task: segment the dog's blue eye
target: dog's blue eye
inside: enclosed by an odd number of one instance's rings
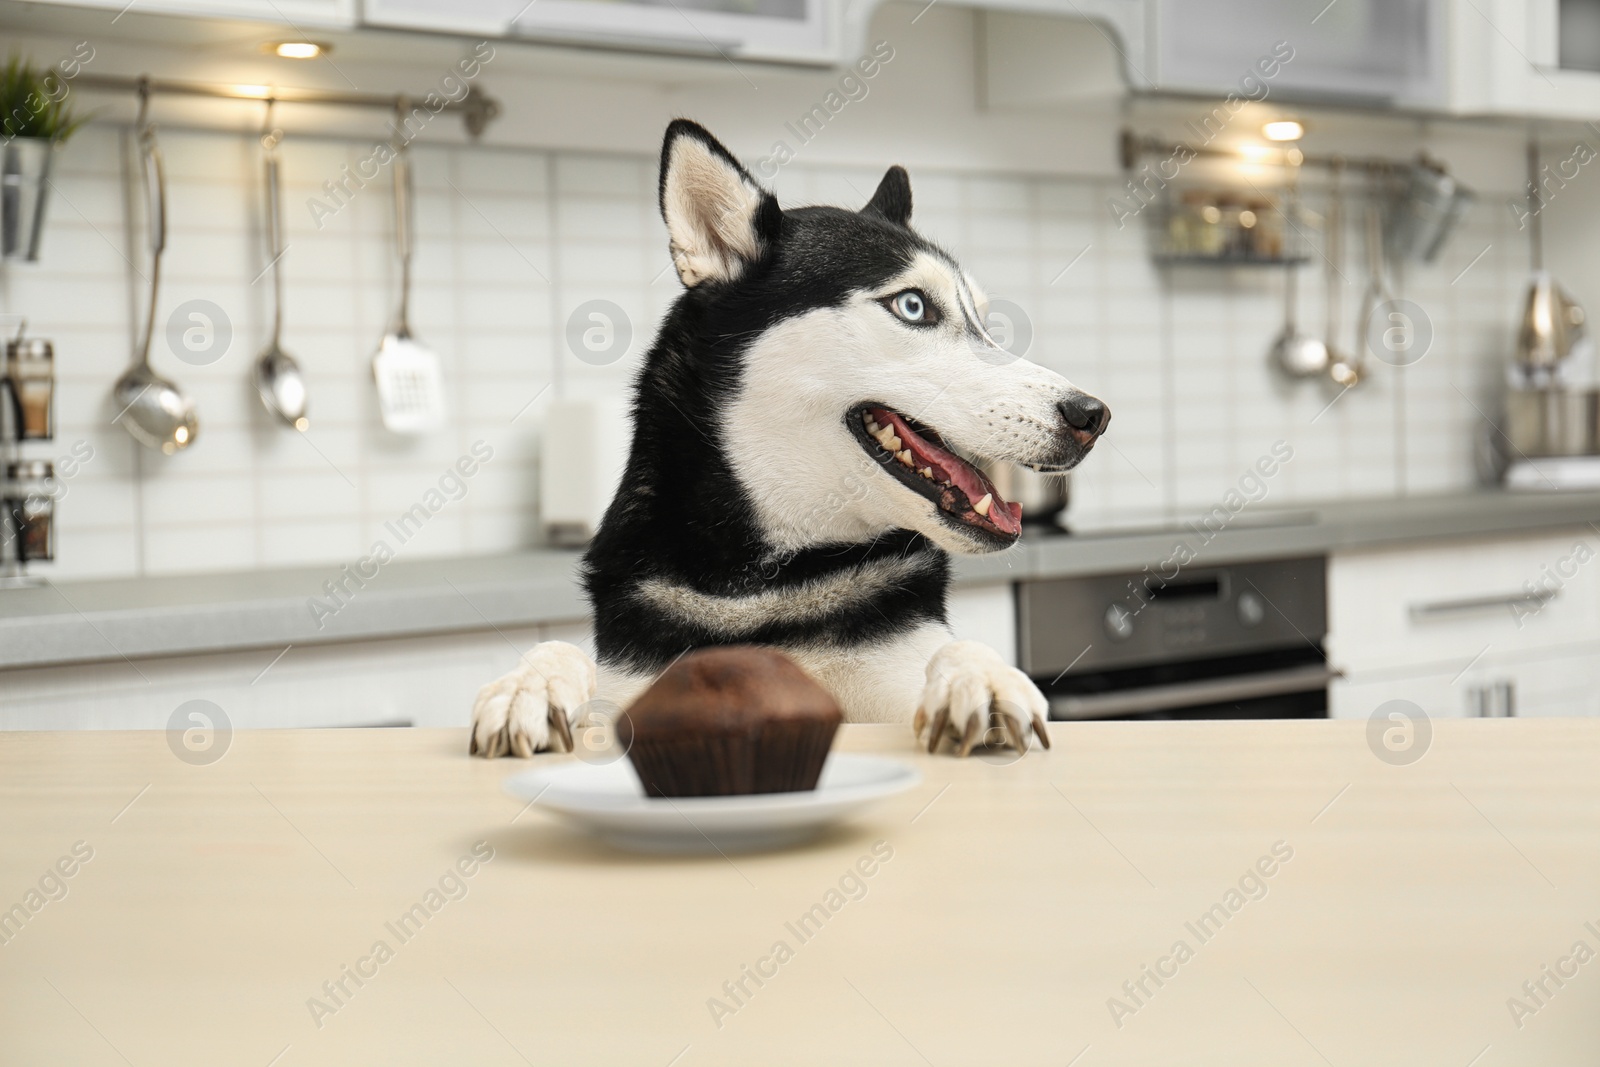
[[[896,315],[908,322],[919,323],[926,321],[927,315],[927,307],[925,299],[922,294],[914,290],[908,290],[898,294],[892,298],[891,307]]]

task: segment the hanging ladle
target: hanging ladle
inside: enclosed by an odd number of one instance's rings
[[[268,122],[269,131],[260,139],[265,153],[265,199],[267,231],[273,287],[272,338],[254,362],[252,377],[262,404],[268,412],[295,429],[303,432],[308,429],[306,385],[298,364],[280,345],[283,305],[282,260],[286,251],[283,235],[278,147],[282,138],[282,130],[271,129],[271,104],[269,100]]]
[[[1283,328],[1273,342],[1270,358],[1283,374],[1293,379],[1316,377],[1326,373],[1329,354],[1325,343],[1301,331],[1297,318],[1297,300],[1299,284],[1299,269],[1297,263],[1290,259],[1285,262],[1285,311]],[[1285,216],[1291,223],[1298,209],[1296,179],[1292,177],[1288,195]]]
[[[1367,366],[1362,352],[1371,350],[1376,356],[1375,341],[1387,350],[1393,350],[1387,340],[1388,334],[1379,318],[1394,301],[1394,294],[1389,285],[1387,274],[1380,209],[1376,203],[1368,202],[1365,214],[1365,244],[1368,261],[1369,282],[1364,294],[1360,321],[1360,335],[1356,361],[1351,367],[1346,378],[1335,377],[1335,382],[1347,389],[1359,384],[1367,374]]]
[[[1334,384],[1347,389],[1359,384],[1366,372],[1360,353],[1360,345],[1365,339],[1357,337],[1357,348],[1351,351],[1338,348],[1337,339],[1343,319],[1344,220],[1343,216],[1344,194],[1342,183],[1343,161],[1336,161],[1331,169],[1330,192],[1330,205],[1326,222],[1325,254],[1327,259],[1326,283],[1327,344],[1329,355],[1328,373]]]
[[[117,419],[138,443],[170,455],[192,444],[199,429],[193,401],[172,382],[154,373],[149,362],[158,301],[161,263],[166,237],[166,206],[164,165],[153,127],[148,121],[148,85],[141,81],[137,138],[142,178],[148,200],[148,225],[151,256],[149,304],[137,361],[114,384],[113,397],[121,409]]]

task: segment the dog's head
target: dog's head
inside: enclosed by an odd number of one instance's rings
[[[764,531],[779,551],[873,537],[895,527],[917,530],[951,552],[982,552],[1007,547],[1019,537],[1021,508],[1001,497],[975,461],[1013,461],[1047,472],[1066,472],[1085,457],[1111,418],[1105,405],[1050,370],[1004,352],[985,327],[988,299],[952,257],[910,229],[911,189],[905,170],[892,167],[860,212],[820,206],[784,210],[715,139],[695,123],[679,119],[668,128],[662,156],[660,201],[679,278],[689,290],[674,317],[711,362],[691,371],[728,380],[712,428],[740,485],[752,500]]]

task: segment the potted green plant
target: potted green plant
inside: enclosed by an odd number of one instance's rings
[[[0,70],[0,160],[0,258],[38,260],[52,165],[56,150],[84,121],[67,102],[68,84],[60,72],[52,68],[40,70],[14,53]]]

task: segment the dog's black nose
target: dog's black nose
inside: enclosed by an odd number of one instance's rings
[[[1110,411],[1104,403],[1095,397],[1080,392],[1061,401],[1058,406],[1068,426],[1075,430],[1096,437],[1103,433],[1110,420]]]

